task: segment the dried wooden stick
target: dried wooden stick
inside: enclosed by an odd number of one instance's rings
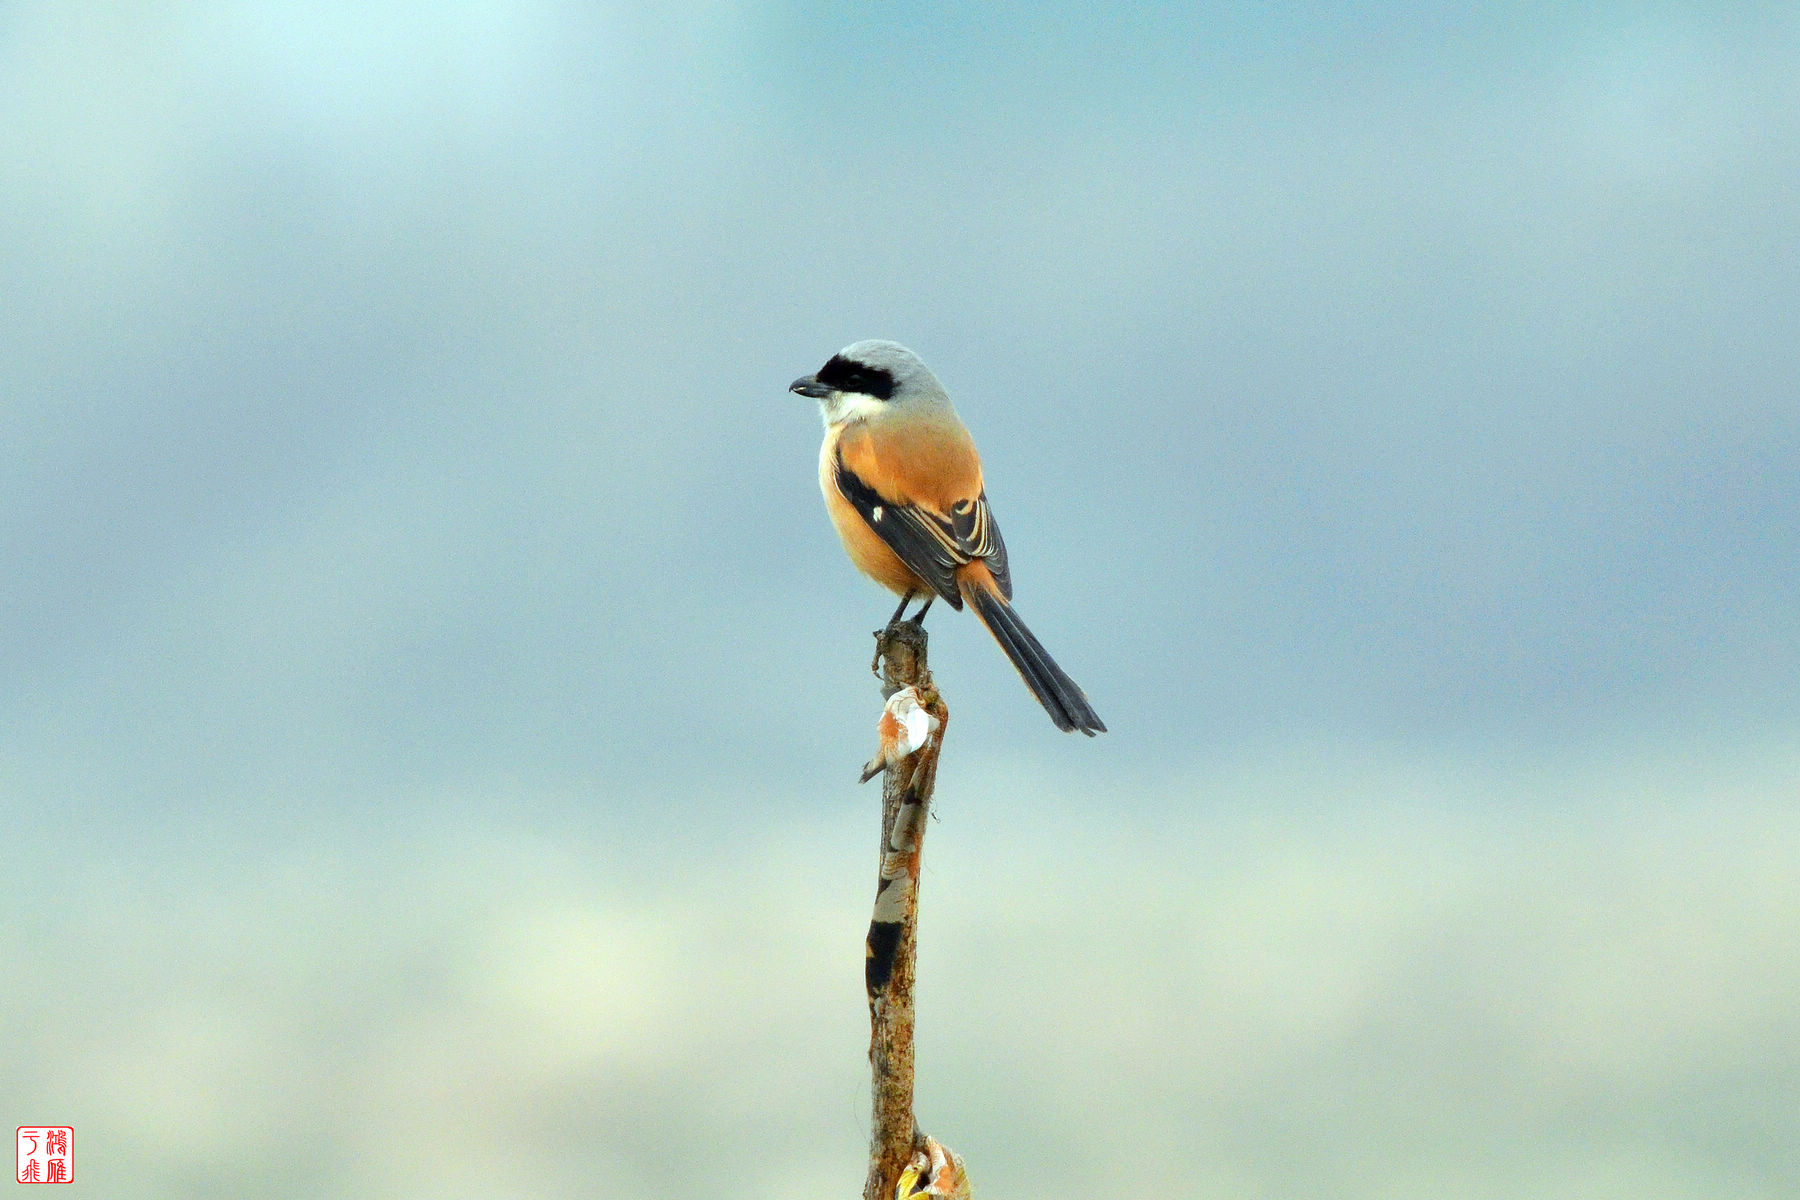
[[[933,684],[926,662],[927,636],[920,624],[896,623],[877,633],[877,654],[888,698],[880,724],[881,746],[862,778],[884,771],[881,864],[874,910],[866,944],[865,978],[871,1021],[870,1060],[874,1084],[870,1163],[863,1200],[893,1200],[919,1196],[968,1196],[961,1159],[919,1130],[913,1110],[914,1074],[914,1005],[919,873],[925,828],[948,711]]]

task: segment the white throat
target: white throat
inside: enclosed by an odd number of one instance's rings
[[[846,392],[836,392],[820,399],[820,411],[826,429],[856,420],[867,419],[885,411],[890,403],[864,393]]]

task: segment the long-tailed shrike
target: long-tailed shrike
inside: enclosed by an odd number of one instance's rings
[[[833,356],[818,373],[794,381],[789,390],[819,400],[826,429],[820,459],[820,481],[829,514],[855,567],[902,598],[890,623],[900,620],[912,598],[926,597],[913,620],[918,622],[939,595],[959,611],[966,601],[993,636],[1059,729],[1094,735],[1106,728],[1079,687],[1055,662],[1014,611],[1005,545],[987,504],[978,452],[939,381],[913,352],[892,341],[871,340],[854,343]]]

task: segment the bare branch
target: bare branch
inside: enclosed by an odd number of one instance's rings
[[[901,1196],[967,1196],[961,1159],[919,1130],[913,1110],[914,995],[919,872],[926,821],[948,713],[931,680],[927,664],[927,636],[921,626],[910,622],[893,624],[877,634],[877,655],[890,701],[880,724],[881,747],[865,771],[865,779],[884,769],[881,864],[874,910],[866,945],[865,979],[871,1018],[870,1060],[873,1078],[873,1112],[870,1163],[863,1200],[889,1200]],[[927,718],[920,746],[921,723],[914,718],[921,710]]]

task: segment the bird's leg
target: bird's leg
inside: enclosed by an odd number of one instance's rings
[[[928,596],[924,604],[914,615],[911,619],[911,623],[922,627],[923,620],[927,612],[936,598],[936,594],[934,593]]]
[[[876,651],[871,663],[871,673],[881,678],[882,645],[884,637],[888,630],[900,623],[906,607],[911,601],[915,593],[908,591],[902,597],[900,603],[882,630],[876,631],[875,636],[877,643]]]
[[[886,626],[890,627],[900,622],[907,606],[915,596],[914,592],[908,591],[903,596],[898,606]]]

